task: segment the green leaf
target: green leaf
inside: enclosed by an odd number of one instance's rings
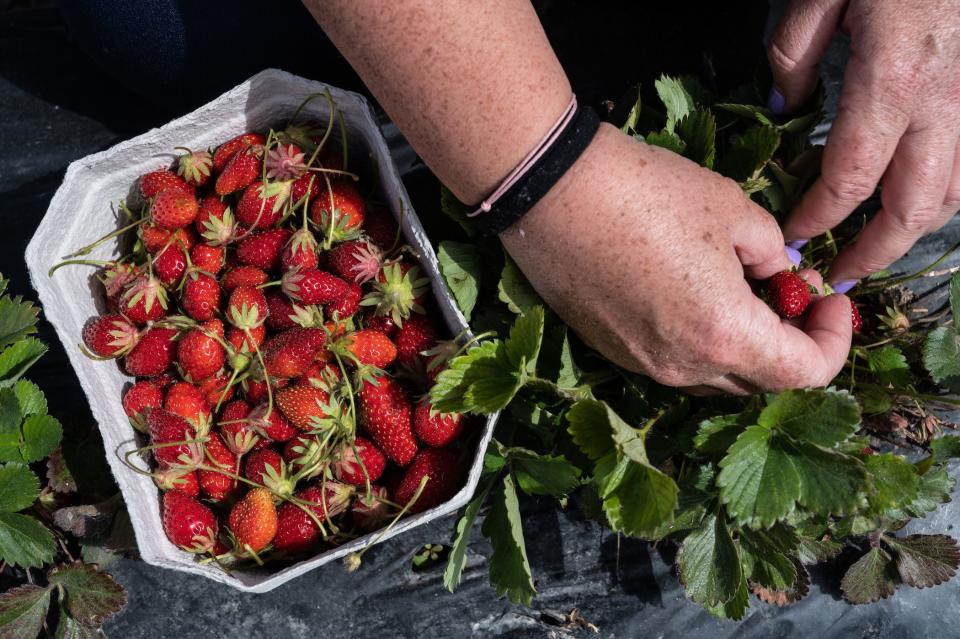
[[[638,88],[636,100],[631,109],[624,124],[621,128],[621,131],[628,134],[636,133],[642,105],[640,90]]]
[[[20,447],[21,445],[21,434],[18,428],[13,431],[5,433],[0,433],[0,462],[19,462],[23,461]]]
[[[21,379],[13,386],[13,391],[19,403],[20,412],[23,416],[27,416],[37,414],[46,414],[47,410],[47,402],[43,393],[37,385],[30,381]]]
[[[665,107],[667,112],[666,131],[673,132],[677,123],[694,110],[695,106],[692,98],[680,81],[662,74],[659,79],[655,81],[655,88],[658,95]]]
[[[615,448],[612,440],[608,414],[609,409],[605,403],[597,400],[582,400],[573,405],[567,414],[567,419],[570,425],[568,430],[579,449],[592,460],[596,461],[604,457]]]
[[[740,435],[720,463],[721,471],[717,479],[721,499],[731,516],[740,524],[754,528],[769,527],[791,513],[800,494],[800,480],[789,455],[778,446],[771,445],[772,431],[762,426],[750,426]]]
[[[742,413],[717,416],[702,421],[694,438],[694,445],[699,452],[706,454],[721,454],[726,452],[746,427],[756,423],[756,414],[751,411]]]
[[[82,624],[68,614],[67,610],[61,606],[56,633],[53,639],[103,639],[104,635],[99,628],[90,627]]]
[[[905,508],[905,517],[921,517],[937,508],[939,504],[948,503],[951,499],[951,494],[955,486],[955,479],[949,475],[946,466],[937,466],[922,475],[917,495]]]
[[[571,346],[568,332],[568,328],[563,326],[560,355],[560,368],[556,380],[557,385],[562,389],[573,389],[580,385],[580,372],[573,358]]]
[[[62,599],[71,616],[81,623],[88,626],[99,626],[122,609],[126,601],[124,590],[109,574],[97,571],[93,566],[78,561],[71,564],[60,565],[50,570],[48,576],[50,584],[60,589]]]
[[[548,495],[559,499],[567,494],[580,485],[580,470],[563,457],[551,455],[541,455],[531,450],[516,448],[510,448],[507,453],[519,487],[527,494],[536,495]]]
[[[474,245],[450,241],[441,241],[437,255],[440,271],[460,310],[468,321],[478,297],[482,265],[478,249]]]
[[[10,589],[0,594],[0,635],[5,639],[35,639],[42,636],[42,626],[48,611],[50,600],[50,589],[32,585],[22,585]]]
[[[20,296],[12,297],[4,295],[0,300],[0,348],[4,348],[19,341],[28,335],[36,332],[36,326],[39,310],[30,301],[24,301]]]
[[[32,517],[17,513],[0,512],[0,559],[10,564],[14,564],[24,568],[41,566],[52,561],[55,549],[53,537],[49,530]]]
[[[960,436],[956,435],[944,435],[935,439],[929,444],[934,458],[934,463],[943,463],[952,459],[960,458]]]
[[[510,363],[517,371],[527,374],[535,374],[536,364],[542,343],[544,330],[544,309],[540,306],[535,306],[524,312],[515,322],[505,343],[505,352]]]
[[[465,205],[458,200],[448,188],[441,186],[440,205],[441,211],[460,226],[464,230],[468,237],[473,237],[478,234],[475,225],[467,215],[469,211]]]
[[[940,327],[927,334],[923,346],[923,362],[925,367],[934,381],[956,391],[960,390],[960,335],[954,326]]]
[[[863,464],[855,458],[835,451],[807,443],[794,441],[781,443],[789,454],[800,480],[800,504],[809,510],[822,515],[839,515],[853,512],[865,503],[865,494],[871,486]]]
[[[894,573],[890,555],[880,547],[874,547],[849,568],[841,582],[841,588],[844,598],[854,604],[870,603],[888,597],[893,594],[896,588],[896,577]]]
[[[845,391],[825,390],[788,390],[776,396],[761,413],[758,419],[759,425],[781,431],[797,439],[828,447],[843,441],[855,432],[860,422],[859,407],[854,397]]]
[[[670,131],[664,130],[660,132],[652,132],[647,135],[644,140],[647,144],[664,148],[679,154],[683,154],[685,147],[685,142],[675,133]]]
[[[715,144],[716,132],[716,122],[711,112],[703,109],[697,109],[682,119],[679,123],[677,129],[678,134],[685,144],[684,155],[690,159],[708,168],[713,168],[716,152]]]
[[[677,555],[680,579],[686,590],[687,595],[694,601],[705,606],[716,606],[734,599],[737,595],[743,580],[740,558],[725,521],[714,513],[705,517],[700,527],[686,537]]]
[[[39,494],[39,479],[26,465],[18,463],[7,463],[0,467],[0,512],[16,512],[28,508],[36,499]]]
[[[915,534],[900,539],[884,535],[884,539],[894,551],[896,564],[901,580],[908,585],[919,588],[933,587],[951,579],[960,565],[960,549],[954,539],[946,535]]]
[[[672,521],[677,505],[677,497],[679,490],[674,480],[651,465],[623,459],[625,470],[616,487],[603,501],[603,508],[612,529],[633,536],[644,538],[653,538],[657,535],[658,528]]]
[[[483,535],[489,539],[493,549],[489,564],[490,581],[499,596],[506,595],[513,604],[529,605],[536,593],[526,552],[515,485],[512,476],[508,474],[504,478],[501,489],[495,493],[491,507],[481,528]]]
[[[510,311],[518,314],[523,313],[536,306],[543,306],[543,301],[514,262],[509,256],[505,256],[505,261],[498,287],[498,298],[507,305]]]
[[[741,579],[740,584],[734,597],[730,600],[722,604],[715,606],[705,606],[706,611],[715,617],[736,620],[741,620],[744,616],[749,606],[749,593],[747,587],[746,579]]]
[[[47,345],[34,338],[27,338],[13,344],[0,353],[0,384],[7,386],[12,384],[30,368],[47,350]]]
[[[804,564],[816,564],[824,562],[836,556],[843,548],[843,544],[828,538],[826,539],[817,539],[801,536],[798,542],[798,552],[799,560]]]
[[[16,434],[19,439],[19,428],[22,418],[20,404],[14,390],[7,388],[0,388],[0,434]]]
[[[956,326],[958,321],[960,321],[960,273],[956,273],[951,277],[949,295],[952,316],[954,319],[954,326]]]
[[[23,444],[21,450],[24,460],[31,463],[49,456],[59,444],[62,437],[62,428],[58,420],[51,416],[45,415],[33,415],[27,418],[23,425]]]
[[[917,497],[920,479],[914,466],[901,457],[890,453],[868,455],[864,462],[868,471],[873,477],[873,482],[875,490],[868,498],[872,513],[878,514],[889,508],[899,508],[907,505]]]
[[[431,402],[439,412],[461,412],[488,413],[500,409],[508,403],[523,383],[523,378],[511,366],[506,357],[503,342],[491,341],[472,347],[464,354],[454,358],[448,367],[438,375],[435,385],[431,389]]]
[[[772,120],[773,114],[768,108],[753,105],[725,103],[716,103],[713,108],[719,109],[750,119],[754,119],[762,124],[769,125],[774,125]]]
[[[731,148],[724,156],[718,167],[718,172],[739,182],[758,177],[759,172],[772,157],[780,143],[780,134],[778,130],[766,125],[760,125],[749,129],[735,141]]]
[[[466,561],[466,551],[469,544],[470,533],[479,510],[485,501],[497,478],[497,473],[487,473],[482,479],[473,498],[461,512],[457,521],[454,538],[443,577],[444,585],[450,592],[454,592],[460,583],[462,574]]]
[[[904,354],[895,346],[886,346],[882,348],[870,350],[866,361],[871,371],[875,373],[882,384],[890,384],[897,388],[904,388],[912,384],[912,374]]]
[[[747,577],[751,582],[773,590],[786,590],[794,586],[797,576],[797,570],[792,558],[783,553],[777,543],[773,540],[764,531],[751,531],[747,529],[742,529],[739,538],[741,556]]]

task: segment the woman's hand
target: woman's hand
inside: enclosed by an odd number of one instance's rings
[[[829,278],[842,293],[851,288],[855,280],[882,269],[906,253],[919,237],[943,227],[960,207],[960,2],[953,0],[917,0],[909,2],[894,0],[792,0],[768,48],[775,84],[770,107],[787,112],[801,104],[817,84],[817,65],[837,29],[842,27],[851,37],[851,54],[847,64],[837,118],[830,133],[823,158],[822,175],[792,213],[783,231],[788,240],[806,240],[838,224],[873,193],[882,178],[882,209],[863,230],[857,242],[841,253],[833,265]]]
[[[773,217],[749,200],[737,184],[668,151],[638,142],[605,124],[583,156],[538,205],[502,236],[505,246],[546,302],[592,346],[616,363],[669,385],[739,393],[770,389],[825,385],[840,371],[852,341],[850,300],[838,294],[815,302],[802,330],[781,320],[752,291],[744,275],[761,279],[792,266],[784,250],[783,236]]]

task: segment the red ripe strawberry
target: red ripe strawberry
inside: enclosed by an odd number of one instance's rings
[[[194,223],[197,231],[206,243],[213,246],[223,246],[231,243],[235,240],[244,232],[242,226],[238,224],[233,213],[229,207],[216,196],[207,196],[201,201],[199,211]]]
[[[198,434],[203,435],[209,430],[210,418],[210,408],[204,396],[198,387],[187,382],[176,382],[168,388],[164,402],[164,409],[182,417],[191,422]]]
[[[302,199],[308,195],[308,200],[312,200],[321,192],[321,183],[325,180],[320,176],[309,172],[302,175],[292,183],[291,194],[291,199],[295,206],[302,206]]]
[[[153,456],[160,466],[171,466],[178,465],[191,469],[203,461],[203,454],[199,443],[193,442],[196,434],[192,424],[184,418],[162,408],[154,408],[149,413],[147,421],[152,445],[156,446],[153,450]],[[165,446],[157,446],[162,444],[169,444]]]
[[[205,456],[204,465],[214,468],[218,468],[233,474],[237,474],[239,470],[239,459],[225,444],[217,433],[211,433],[205,445]],[[221,472],[214,470],[201,469],[197,471],[201,491],[213,501],[221,501],[228,497],[238,486],[237,480]]]
[[[349,285],[350,289],[346,296],[326,306],[327,311],[331,317],[335,317],[338,319],[344,319],[352,316],[359,310],[362,297],[362,291],[359,285],[351,282]]]
[[[239,151],[264,145],[266,141],[263,135],[255,133],[243,133],[228,141],[217,148],[213,156],[213,168],[214,172],[218,173],[222,172],[234,155]]]
[[[289,421],[300,430],[312,430],[318,426],[318,421],[329,416],[326,407],[331,399],[325,390],[311,386],[302,386],[291,386],[279,391],[275,397],[276,404]]]
[[[310,208],[310,215],[313,222],[321,229],[325,236],[329,235],[334,243],[355,237],[364,221],[365,203],[359,192],[353,184],[345,180],[336,180],[331,183],[332,190],[328,190],[325,185],[321,187],[321,192],[313,201]],[[330,216],[331,202],[334,211],[331,234],[331,220]]]
[[[379,274],[383,264],[383,256],[378,248],[366,240],[358,239],[337,244],[330,252],[328,262],[331,270],[346,280],[360,284],[372,280]]]
[[[224,291],[231,292],[235,289],[241,286],[256,287],[268,282],[269,276],[263,270],[253,266],[236,266],[225,273],[221,282]]]
[[[284,293],[293,300],[305,305],[327,304],[337,302],[349,294],[350,288],[347,282],[327,272],[314,269],[294,269],[283,274],[281,287]]]
[[[338,366],[314,361],[304,374],[299,377],[295,380],[295,385],[300,385],[313,386],[329,391],[328,377],[334,381],[341,379],[341,374]]]
[[[853,333],[860,333],[862,329],[863,323],[862,317],[856,304],[851,301],[851,309],[852,327]]]
[[[241,264],[257,267],[265,271],[274,271],[279,269],[281,256],[285,246],[292,234],[287,228],[275,228],[258,232],[248,236],[239,242],[236,257]]]
[[[767,285],[767,300],[770,305],[780,316],[788,319],[799,317],[805,312],[811,301],[811,293],[809,284],[795,271],[784,270],[771,277]]]
[[[407,504],[414,496],[423,478],[430,477],[417,501],[411,506],[409,512],[421,512],[445,502],[455,494],[460,485],[463,470],[455,453],[447,449],[427,448],[418,453],[403,476],[394,495],[394,501],[402,506]]]
[[[121,313],[137,325],[143,325],[150,321],[156,321],[165,315],[167,304],[167,293],[162,284],[157,278],[147,274],[137,278],[126,288],[121,296],[119,306]]]
[[[360,364],[373,366],[379,368],[385,368],[397,358],[397,348],[391,340],[384,333],[371,329],[361,329],[342,339],[343,348],[353,356]]]
[[[164,286],[173,287],[183,276],[187,268],[187,258],[182,248],[173,244],[165,248],[152,259],[153,270],[157,277]]]
[[[414,431],[419,440],[429,446],[438,447],[446,446],[460,434],[463,428],[463,415],[459,413],[441,413],[433,410],[431,403],[426,398],[418,403],[414,413]]]
[[[139,335],[136,327],[126,318],[117,314],[108,314],[90,320],[85,326],[82,333],[82,339],[87,349],[97,357],[110,358],[122,356],[132,350],[139,341]]]
[[[294,308],[290,301],[283,294],[273,291],[265,295],[267,301],[268,309],[267,326],[275,330],[284,330],[293,328],[298,325],[292,318],[294,315]]]
[[[279,453],[269,447],[249,455],[246,459],[244,465],[244,477],[254,482],[261,484],[265,484],[265,479],[269,478],[270,474],[266,469],[269,465],[272,469],[274,475],[279,476],[284,466],[283,460]]]
[[[288,552],[298,552],[306,550],[317,544],[320,539],[320,530],[313,518],[297,505],[287,502],[282,505],[278,517],[277,532],[273,542],[276,549]],[[310,486],[296,494],[297,498],[310,503],[308,507],[320,523],[338,515],[346,510],[354,490],[348,486],[327,480],[320,485]]]
[[[381,451],[392,461],[402,467],[410,463],[418,449],[417,443],[412,431],[412,406],[403,388],[388,376],[382,376],[376,379],[376,384],[368,380],[364,380],[359,395],[361,420],[367,432]]]
[[[208,378],[199,384],[200,389],[209,406],[216,407],[221,404],[228,402],[234,395],[234,386],[228,386],[230,380],[230,376],[226,374],[220,374]]]
[[[186,469],[174,466],[175,467],[161,468],[154,472],[153,477],[156,484],[161,491],[177,491],[191,497],[196,497],[199,493],[199,484],[196,471]]]
[[[207,151],[191,151],[185,148],[182,148],[186,153],[178,158],[177,165],[177,173],[189,184],[196,186],[202,186],[210,179],[213,163],[212,154]]]
[[[207,321],[213,319],[219,309],[221,297],[220,285],[214,277],[197,271],[193,271],[187,276],[182,295],[181,304],[186,314],[193,319],[199,321]]]
[[[319,443],[316,436],[312,435],[301,435],[287,442],[283,447],[282,456],[284,460],[294,471],[299,472],[304,464],[316,464],[320,459],[320,452]],[[317,468],[316,472],[309,475],[311,477],[320,473],[324,467],[321,463]]]
[[[160,374],[162,375],[155,376],[148,380],[162,390],[166,391],[170,386],[178,381],[178,379],[172,375],[166,374]]]
[[[217,195],[224,196],[242,190],[261,175],[262,165],[259,152],[252,146],[251,148],[237,152],[229,161],[217,178],[214,189]]]
[[[231,324],[242,330],[249,330],[262,325],[266,320],[268,309],[263,292],[259,289],[247,286],[239,286],[232,291],[229,298],[226,317]]]
[[[213,246],[203,243],[199,243],[194,246],[190,253],[190,258],[193,265],[197,268],[211,274],[216,275],[223,268],[225,260],[225,249],[221,246]]]
[[[126,356],[124,360],[124,366],[129,374],[139,377],[151,377],[160,375],[168,369],[173,361],[173,356],[176,345],[174,340],[178,331],[169,328],[153,327],[144,333],[137,344]]]
[[[149,200],[154,198],[161,192],[171,188],[189,193],[193,193],[193,188],[183,179],[179,176],[171,171],[166,169],[160,169],[147,173],[140,177],[139,188],[143,198]]]
[[[365,211],[364,229],[368,237],[372,240],[374,244],[388,251],[392,249],[397,241],[398,235],[398,227],[396,221],[390,211],[379,205],[372,205]]]
[[[255,181],[246,187],[238,202],[236,209],[236,219],[246,227],[263,229],[275,226],[283,216],[285,206],[290,196],[291,186],[289,182],[276,182],[266,183]]]
[[[210,551],[214,546],[218,528],[216,518],[210,509],[192,497],[176,490],[163,493],[163,527],[168,539],[178,547],[188,552],[201,553]]]
[[[378,315],[370,313],[365,313],[363,319],[365,327],[380,331],[390,337],[394,337],[397,328],[391,317],[384,315]]]
[[[264,341],[266,332],[266,326],[262,326],[251,328],[248,332],[234,327],[230,327],[227,333],[227,340],[237,353],[254,353]]]
[[[414,312],[423,313],[422,301],[428,289],[429,279],[421,276],[419,267],[403,262],[395,261],[385,266],[373,284],[373,289],[360,304],[367,306],[374,306],[376,315],[389,315],[397,326],[401,326]]]
[[[439,335],[431,318],[425,315],[413,314],[397,330],[393,338],[397,348],[397,360],[401,363],[412,363],[422,353],[432,348],[439,339]]]
[[[218,421],[221,436],[226,446],[237,455],[242,455],[256,448],[257,444],[262,442],[266,445],[270,444],[266,440],[262,440],[247,420],[251,408],[249,404],[242,400],[235,400],[228,403],[222,411]]]
[[[315,236],[307,229],[301,228],[293,233],[284,249],[281,258],[281,266],[284,271],[288,271],[294,268],[304,269],[316,269],[320,262]]]
[[[333,465],[333,473],[336,478],[346,483],[358,486],[364,486],[368,478],[371,483],[376,481],[382,474],[386,465],[386,459],[381,451],[376,448],[369,440],[358,436],[352,445],[344,443],[338,459]]]
[[[280,442],[284,442],[288,441],[297,435],[297,431],[279,410],[275,406],[267,415],[267,410],[268,404],[265,402],[260,404],[252,410],[248,418],[252,427],[263,433],[266,437],[273,441]]]
[[[375,530],[380,528],[393,517],[392,509],[387,502],[388,498],[388,490],[382,486],[371,486],[369,498],[365,491],[361,492],[354,501],[351,509],[352,519],[356,526],[362,530],[369,531]]]
[[[189,251],[194,246],[197,241],[196,234],[192,228],[180,228],[172,231],[167,229],[163,229],[150,222],[141,225],[139,229],[143,244],[147,251],[152,254],[161,250],[169,244],[176,244]]]
[[[108,303],[112,310],[116,310],[119,298],[125,287],[143,273],[142,269],[139,265],[121,262],[109,262],[101,271],[98,278],[104,286],[106,296]]]
[[[264,549],[273,539],[277,532],[277,514],[270,491],[265,488],[253,488],[238,502],[234,505],[229,514],[228,524],[237,542],[238,549],[245,550],[256,553]]]
[[[142,380],[135,383],[125,391],[122,400],[124,410],[134,427],[141,432],[146,432],[146,417],[150,409],[162,406],[163,400],[163,391],[151,381]]]
[[[246,379],[243,384],[246,400],[254,405],[268,399],[267,386],[266,382],[262,380]],[[275,380],[278,384],[286,380]]]
[[[191,225],[199,212],[199,204],[196,198],[192,193],[178,189],[165,189],[158,194],[150,207],[150,217],[154,224],[163,229],[173,230]]]
[[[269,339],[264,345],[262,353],[267,373],[273,378],[287,379],[300,376],[307,370],[317,353],[323,348],[326,338],[324,330],[316,328],[297,328],[292,328]]]
[[[213,319],[189,331],[178,341],[177,354],[177,362],[185,378],[197,382],[204,380],[221,370],[226,362],[226,352],[217,339],[224,329],[220,320]]]

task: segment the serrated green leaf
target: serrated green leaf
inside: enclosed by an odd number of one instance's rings
[[[621,131],[628,134],[632,134],[637,132],[637,128],[642,106],[641,94],[638,87],[637,93],[637,97],[628,115],[624,124],[621,128]]]
[[[8,434],[15,433],[19,438],[19,429],[22,419],[20,404],[13,390],[8,388],[0,388],[0,434]]]
[[[0,512],[16,512],[28,508],[36,499],[39,494],[39,479],[26,465],[18,463],[7,463],[0,467]]]
[[[31,567],[39,567],[46,563],[50,563],[53,559],[55,547],[53,537],[49,530],[32,517],[17,513],[10,513],[0,512],[0,559],[10,564],[17,565],[24,568]]]
[[[531,375],[535,373],[537,360],[542,344],[545,318],[543,306],[535,306],[524,312],[515,322],[505,343],[505,351],[508,361],[518,372]]]
[[[800,480],[800,494],[799,503],[809,510],[822,515],[838,515],[850,513],[865,504],[865,494],[871,487],[864,465],[857,459],[839,452],[803,442],[794,441],[788,442],[784,441],[780,443],[789,454]]]
[[[798,541],[798,556],[800,561],[804,564],[815,564],[824,562],[836,556],[843,548],[843,544],[831,539],[817,539],[801,536]]]
[[[599,460],[614,450],[614,445],[608,420],[608,408],[606,404],[598,400],[582,400],[573,405],[566,415],[569,425],[568,431],[579,449],[593,461]]]
[[[568,332],[568,328],[564,326],[562,334],[560,357],[560,368],[556,380],[557,385],[562,389],[573,389],[580,385],[580,372],[574,360]]]
[[[697,433],[694,438],[694,444],[698,452],[705,454],[722,454],[726,452],[747,426],[754,425],[756,421],[756,414],[752,410],[747,412],[713,417],[700,422]]]
[[[871,603],[890,596],[894,593],[897,583],[897,577],[894,572],[890,555],[884,550],[878,547],[874,547],[849,568],[841,582],[841,589],[845,599],[851,603],[856,604]]]
[[[939,504],[948,503],[955,486],[955,480],[948,472],[946,466],[938,466],[931,469],[922,475],[916,498],[905,507],[905,517],[921,517],[937,508]]]
[[[108,574],[96,570],[93,566],[79,562],[57,566],[49,571],[48,578],[51,585],[58,588],[69,612],[77,621],[89,626],[99,626],[122,609],[126,600],[124,589]]]
[[[762,426],[749,426],[737,439],[720,463],[721,471],[717,478],[721,500],[727,507],[727,511],[739,524],[754,528],[769,527],[791,513],[800,494],[800,480],[789,455],[778,446],[771,445],[772,431]]]
[[[667,149],[678,154],[683,154],[685,147],[685,142],[674,132],[664,130],[659,132],[651,132],[642,140],[647,144]]]
[[[711,112],[703,109],[697,109],[678,122],[677,133],[685,144],[684,155],[690,159],[708,168],[713,168],[716,152],[716,122]]]
[[[501,489],[495,492],[491,507],[481,528],[482,534],[489,539],[493,550],[489,563],[490,581],[499,596],[507,596],[513,604],[529,605],[536,593],[526,552],[518,501],[514,481],[511,475],[507,474],[504,478]]]
[[[35,414],[46,414],[47,410],[47,402],[43,393],[39,387],[31,381],[21,379],[13,386],[13,391],[18,401],[20,409],[20,415],[27,416]]]
[[[652,466],[635,462],[631,460],[626,463],[626,470],[616,489],[603,500],[603,508],[612,529],[633,536],[644,538],[655,537],[660,526],[672,522],[677,505],[677,497],[679,490],[674,480]]]
[[[797,570],[792,558],[781,551],[781,547],[763,531],[752,531],[748,529],[741,529],[739,538],[740,553],[745,573],[750,582],[775,590],[786,590],[794,586],[797,576]]]
[[[737,139],[718,165],[718,172],[739,182],[758,177],[759,172],[772,157],[780,143],[780,134],[777,129],[766,125],[760,125],[749,129]]]
[[[943,435],[931,441],[930,447],[934,457],[934,463],[943,463],[952,459],[960,458],[960,436],[954,435]]]
[[[61,607],[56,632],[53,639],[104,639],[104,635],[100,629],[84,625],[69,615],[65,608]]]
[[[26,338],[6,348],[0,355],[0,385],[5,386],[11,385],[31,367],[47,350],[47,345],[34,338]]]
[[[21,434],[18,428],[13,431],[5,433],[0,433],[0,462],[22,462],[22,456],[20,448],[21,442]]]
[[[743,580],[741,562],[735,545],[725,522],[715,514],[709,514],[704,519],[701,526],[686,537],[677,555],[680,579],[686,590],[688,597],[704,606],[716,606],[734,599],[737,595]]]
[[[473,498],[463,509],[459,515],[455,529],[455,533],[443,577],[444,585],[450,592],[454,592],[460,583],[462,574],[466,561],[466,551],[469,544],[470,533],[479,510],[485,501],[497,478],[497,473],[487,473],[481,480]]]
[[[695,107],[693,99],[680,81],[662,74],[659,79],[655,81],[655,89],[666,110],[667,117],[666,122],[666,131],[673,132],[677,123],[689,114]]]
[[[548,495],[559,499],[567,494],[580,485],[580,470],[574,466],[564,457],[552,455],[541,455],[531,450],[518,448],[510,448],[507,455],[519,486],[525,493],[533,495]]]
[[[441,211],[460,226],[464,230],[468,237],[473,237],[478,234],[477,230],[471,219],[467,216],[468,210],[466,206],[458,200],[454,194],[446,186],[441,186],[440,205]]]
[[[39,310],[29,301],[25,301],[20,296],[12,297],[4,295],[0,300],[0,348],[4,348],[19,341],[28,335],[36,332],[36,326]]]
[[[35,639],[42,636],[42,627],[47,615],[50,601],[50,592],[49,588],[26,584],[8,590],[0,594],[0,635],[5,639]]]
[[[448,367],[438,375],[435,385],[431,389],[431,401],[435,409],[442,412],[458,412],[489,413],[500,409],[508,403],[523,383],[523,379],[506,358],[503,341],[491,341],[472,347],[464,354],[454,358]]]
[[[867,470],[873,477],[874,491],[868,496],[871,512],[877,514],[887,509],[904,507],[914,500],[917,496],[920,483],[920,478],[914,466],[901,457],[890,453],[868,455],[864,462]]]
[[[956,392],[960,390],[960,334],[953,325],[946,327],[940,327],[928,333],[924,341],[922,358],[925,367],[934,381]]]
[[[468,321],[478,298],[482,265],[478,249],[474,245],[450,241],[441,241],[437,255],[440,271],[460,310]]]
[[[734,597],[730,600],[722,604],[715,606],[704,606],[708,613],[716,617],[735,620],[741,620],[744,616],[749,606],[749,593],[747,587],[746,579],[741,579],[740,584]]]
[[[868,366],[882,384],[890,384],[897,388],[904,388],[910,385],[913,377],[905,357],[898,347],[888,345],[882,348],[869,351],[867,359]]]
[[[23,443],[20,450],[24,460],[31,463],[49,456],[60,443],[62,436],[62,428],[58,420],[51,416],[45,415],[32,415],[25,420],[22,427],[23,437]]]
[[[919,588],[933,587],[951,579],[960,565],[960,549],[954,539],[946,535],[914,534],[901,539],[884,535],[884,539],[894,552],[897,569],[901,580],[908,585]]]
[[[833,446],[852,435],[856,430],[860,422],[859,406],[854,397],[845,391],[821,390],[788,390],[777,395],[759,415],[758,424],[767,428],[781,431],[796,439],[827,447]]]
[[[505,261],[498,287],[498,298],[513,312],[518,314],[523,313],[536,306],[543,306],[543,301],[514,262],[509,256],[505,256]]]
[[[723,110],[748,119],[753,119],[762,124],[773,126],[772,113],[768,108],[754,105],[726,103],[716,103],[713,108]]]

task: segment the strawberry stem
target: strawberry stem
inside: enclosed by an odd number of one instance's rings
[[[73,253],[63,256],[66,259],[83,256],[88,254],[94,249],[103,243],[109,240],[119,236],[128,231],[142,224],[148,218],[144,217],[130,224],[120,228],[98,239],[92,243],[79,249]]]

